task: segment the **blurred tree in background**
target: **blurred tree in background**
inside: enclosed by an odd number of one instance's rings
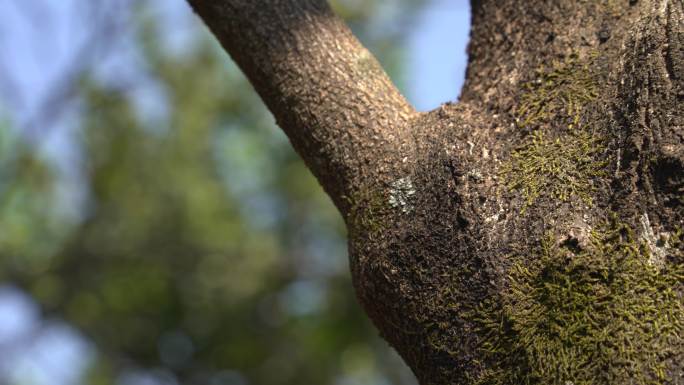
[[[76,147],[81,155],[81,188],[88,198],[69,216],[59,206],[59,174],[29,134],[14,126],[8,108],[0,121],[0,279],[21,288],[40,304],[44,319],[62,319],[81,330],[94,344],[94,356],[82,358],[91,364],[82,383],[95,384],[175,383],[225,385],[262,384],[408,384],[414,381],[403,364],[379,337],[359,307],[352,292],[346,259],[344,226],[334,207],[289,145],[243,76],[202,29],[198,29],[196,42],[182,54],[164,49],[161,23],[145,5],[135,4],[127,28],[133,29],[148,82],[156,86],[158,102],[140,104],[125,85],[100,79],[94,65],[84,67],[73,77],[78,109]],[[401,37],[402,26],[418,2],[336,1],[334,6],[396,76],[400,71],[396,41]],[[379,12],[377,8],[389,6],[393,12]]]

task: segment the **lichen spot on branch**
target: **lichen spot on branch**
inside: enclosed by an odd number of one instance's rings
[[[410,213],[413,209],[412,198],[416,192],[412,181],[410,177],[403,177],[392,182],[391,185],[388,202],[393,208],[401,210],[401,212],[405,214]]]

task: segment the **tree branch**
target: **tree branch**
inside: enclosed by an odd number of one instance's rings
[[[415,112],[394,86],[377,61],[358,41],[343,22],[334,15],[325,0],[188,0],[193,7],[246,75],[307,164],[345,217],[350,205],[347,198],[355,196],[359,188],[375,178],[393,162],[405,135],[404,128]]]

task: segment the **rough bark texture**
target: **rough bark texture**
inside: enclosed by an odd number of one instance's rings
[[[232,1],[190,0],[191,5],[203,19],[247,76],[299,153],[343,213],[349,211],[349,200],[360,186],[378,178],[384,168],[391,168],[395,158],[393,152],[407,142],[407,123],[415,113],[413,109],[396,89],[375,58],[357,41],[343,22],[334,16],[325,1],[310,0],[294,1],[266,1],[238,0]]]
[[[227,0],[189,0],[253,84],[342,213],[348,225],[351,267],[358,298],[384,337],[402,355],[422,384],[684,384],[684,248],[683,244],[684,194],[684,6],[681,0],[566,0],[544,1],[492,0],[472,1],[473,18],[466,84],[460,101],[421,115],[412,111],[375,62],[321,0],[273,0],[258,2]]]

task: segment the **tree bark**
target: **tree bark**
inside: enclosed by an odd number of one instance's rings
[[[390,83],[384,72],[322,0],[188,0],[245,73],[339,209],[348,225],[351,269],[358,298],[386,340],[401,354],[422,384],[684,384],[684,248],[681,236],[684,218],[684,33],[684,4],[679,0],[518,1],[514,0],[474,0],[467,80],[460,101],[417,115]]]
[[[230,1],[190,0],[192,5],[247,76],[297,150],[343,214],[349,212],[349,203],[360,186],[371,183],[385,173],[384,169],[393,167],[395,150],[409,144],[407,124],[416,113],[394,86],[372,54],[363,47],[339,18],[335,17],[325,1],[312,0],[294,1],[260,1],[242,0]]]

